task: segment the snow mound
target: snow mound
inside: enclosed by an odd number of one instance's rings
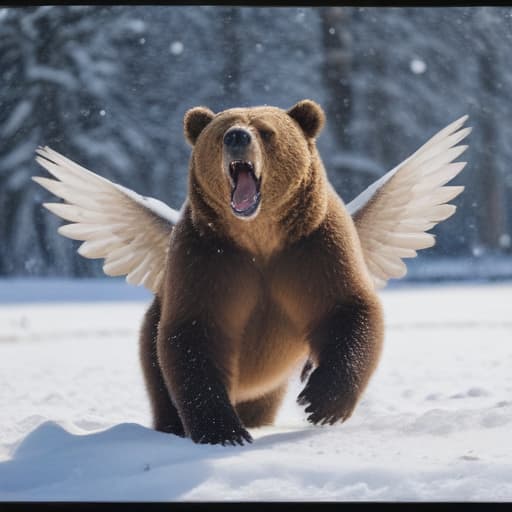
[[[294,443],[312,432],[307,427],[303,431],[262,435],[255,447],[246,448],[196,445],[189,440],[157,432],[134,423],[123,423],[102,431],[86,435],[73,434],[53,422],[45,422],[29,434],[14,451],[12,460],[0,465],[0,479],[3,498],[14,498],[22,493],[24,499],[51,500],[73,500],[86,498],[97,500],[175,500],[190,492],[214,474],[216,464],[229,468],[223,463],[224,459],[239,459],[242,451],[269,450],[273,445]],[[27,467],[36,469],[27,472]]]

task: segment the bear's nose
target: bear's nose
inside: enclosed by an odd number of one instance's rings
[[[225,133],[224,138],[224,145],[232,149],[239,148],[243,148],[250,144],[251,140],[251,136],[249,132],[243,129],[239,128],[232,128]]]

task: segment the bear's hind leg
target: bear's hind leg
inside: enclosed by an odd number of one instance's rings
[[[244,426],[248,428],[254,428],[266,425],[272,425],[287,388],[286,382],[278,388],[257,399],[238,403],[236,406],[236,410]]]
[[[158,330],[158,325],[160,317],[160,304],[158,298],[156,297],[145,315],[140,334],[140,357],[147,390],[149,395],[153,417],[153,426],[155,430],[175,434],[182,437],[185,436],[184,428],[180,419],[176,408],[172,402],[162,375],[157,356],[156,342]]]

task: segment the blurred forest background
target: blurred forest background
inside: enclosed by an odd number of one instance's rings
[[[438,244],[408,262],[408,279],[482,278],[489,279],[512,277],[511,240],[512,136],[512,7],[401,8],[303,7],[148,6],[31,6],[0,9],[0,276],[101,276],[101,261],[86,260],[75,253],[78,244],[56,234],[61,221],[40,206],[51,195],[30,180],[31,175],[46,175],[33,159],[37,145],[48,145],[105,177],[179,208],[186,195],[189,148],[183,139],[182,120],[186,109],[203,104],[216,111],[231,107],[267,104],[285,108],[306,97],[320,102],[327,113],[327,125],[317,142],[331,181],[347,203],[373,181],[407,157],[437,131],[467,112],[473,130],[464,159],[470,163],[454,183],[466,185],[464,193],[453,201],[459,208],[454,216],[434,229]]]

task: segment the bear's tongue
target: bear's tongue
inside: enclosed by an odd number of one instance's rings
[[[232,203],[235,209],[241,212],[253,206],[257,200],[257,185],[252,173],[246,168],[238,169],[238,174],[232,197]]]

